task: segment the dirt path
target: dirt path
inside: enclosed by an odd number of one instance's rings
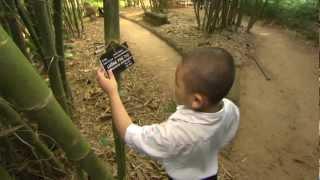
[[[174,80],[175,70],[176,66],[180,60],[180,56],[175,50],[170,47],[164,42],[155,36],[155,35],[136,24],[122,18],[120,22],[121,30],[121,37],[123,41],[127,41],[138,63],[151,72],[153,72],[153,76],[162,84],[165,91],[168,91],[168,95],[172,96],[174,91]]]
[[[241,88],[241,128],[236,141],[233,146],[232,161],[237,164],[240,169],[239,179],[258,180],[265,180],[269,179],[282,180],[303,180],[316,179],[317,175],[318,149],[317,151],[318,125],[319,114],[318,107],[318,87],[316,66],[317,58],[317,53],[316,49],[308,48],[305,44],[290,37],[282,30],[268,27],[257,26],[253,29],[253,33],[256,38],[257,51],[256,52],[257,59],[261,62],[271,77],[272,81],[266,81],[261,73],[252,61],[249,65],[243,67],[242,71]]]
[[[316,60],[317,54],[315,49],[308,48],[305,44],[291,38],[283,31],[267,27],[258,26],[252,31],[256,37],[257,51],[257,56],[271,77],[272,81],[266,81],[253,62],[246,63],[242,70],[241,81],[241,111],[242,119],[240,131],[236,140],[231,148],[230,157],[232,164],[231,170],[235,175],[236,179],[261,180],[273,179],[278,180],[308,180],[317,178],[317,159],[318,155],[317,144],[317,139],[318,101],[316,66]],[[122,39],[128,42],[136,57],[137,62],[152,72],[154,76],[172,92],[173,86],[174,69],[180,57],[176,52],[155,36],[141,27],[126,20],[121,20],[121,33]]]

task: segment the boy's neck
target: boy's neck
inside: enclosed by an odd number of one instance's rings
[[[216,104],[205,107],[199,111],[202,111],[200,112],[211,113],[215,113],[219,111],[223,108],[223,102],[221,101],[217,103]]]

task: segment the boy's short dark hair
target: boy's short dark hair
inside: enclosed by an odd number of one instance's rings
[[[182,66],[184,70],[183,77],[184,83],[186,87],[187,91],[194,93],[200,93],[208,97],[208,99],[211,104],[215,104],[222,100],[228,93],[232,86],[235,78],[235,67],[233,58],[231,54],[224,49],[220,48],[212,47],[205,47],[203,48],[198,48],[190,52],[183,56],[182,61]]]

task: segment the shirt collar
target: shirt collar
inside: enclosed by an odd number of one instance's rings
[[[196,124],[213,124],[218,122],[221,118],[224,113],[225,109],[225,102],[223,99],[223,106],[218,112],[212,113],[198,112],[191,109],[186,108],[184,105],[178,105],[176,109],[177,109],[176,113],[183,116],[185,118],[179,118],[179,120],[180,120]]]

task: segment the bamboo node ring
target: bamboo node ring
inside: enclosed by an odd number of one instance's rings
[[[40,103],[34,105],[30,107],[18,108],[20,111],[28,112],[33,111],[38,111],[44,108],[49,104],[52,99],[53,101],[53,95],[51,91],[49,91],[49,95]]]
[[[7,44],[9,39],[10,38],[7,38],[1,41],[0,42],[0,47],[1,47]]]

